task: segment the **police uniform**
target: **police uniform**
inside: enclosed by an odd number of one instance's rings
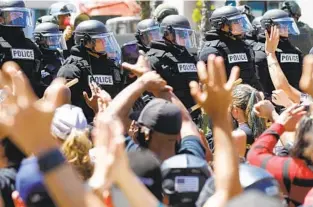
[[[20,36],[14,36],[10,38],[11,35],[8,28],[6,33],[0,31],[0,61],[1,65],[7,61],[14,61],[18,64],[29,79],[32,86],[38,96],[42,96],[45,88],[41,83],[41,63],[42,55],[40,51],[36,45],[30,40],[26,38],[22,32]]]
[[[231,71],[234,66],[240,66],[240,78],[242,78],[243,82],[252,86],[261,91],[262,87],[259,81],[257,71],[256,71],[254,59],[255,57],[254,51],[252,49],[251,45],[249,45],[244,41],[240,39],[235,39],[222,34],[218,34],[217,31],[212,31],[206,34],[206,42],[201,50],[199,55],[199,59],[206,62],[209,55],[214,54],[218,56],[222,56],[224,58],[227,75],[228,78]]]
[[[162,77],[162,78],[166,80],[168,84],[173,87],[175,95],[180,99],[187,108],[189,108],[195,105],[195,102],[190,94],[190,90],[189,85],[190,81],[198,81],[197,69],[196,65],[197,61],[193,55],[189,53],[187,49],[181,46],[170,44],[166,44],[164,41],[152,42],[151,48],[147,55],[148,56],[153,70],[157,71]]]
[[[89,122],[93,120],[94,115],[92,111],[85,102],[83,95],[83,91],[87,92],[90,96],[91,92],[89,86],[89,84],[93,81],[99,85],[103,89],[110,94],[112,98],[118,94],[123,87],[123,81],[122,76],[119,69],[112,60],[108,59],[106,55],[96,57],[90,54],[86,49],[79,46],[74,46],[71,51],[71,56],[67,58],[64,64],[60,69],[57,75],[59,77],[65,77],[68,81],[76,78],[80,81],[77,84],[71,87],[72,97],[72,104],[82,108]]]
[[[64,61],[64,60],[60,53],[57,51],[42,50],[43,54],[43,59],[42,63],[43,67],[41,71],[41,75],[42,81],[45,85],[50,85],[51,83],[57,75],[58,71],[62,65]]]
[[[299,49],[292,45],[288,39],[281,39],[278,45],[276,52],[276,56],[282,70],[291,86],[295,88],[299,89],[299,83],[302,73],[302,67],[303,57],[302,53]],[[256,64],[260,72],[261,81],[264,87],[264,91],[268,93],[272,93],[275,89],[269,74],[267,62],[267,57],[265,53],[265,39],[264,35],[260,35],[260,41],[253,48],[256,54]]]

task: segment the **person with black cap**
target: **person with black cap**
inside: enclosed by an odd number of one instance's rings
[[[253,28],[247,16],[235,7],[231,6],[225,6],[215,10],[212,14],[210,19],[213,29],[207,32],[205,38],[205,43],[201,49],[200,47],[199,59],[205,62],[207,62],[208,55],[213,54],[224,57],[225,63],[228,78],[231,70],[233,66],[239,66],[241,70],[240,75],[244,83],[248,84],[259,90],[262,90],[262,86],[259,80],[258,73],[256,69],[254,60],[255,54],[251,47],[245,42],[243,38],[248,32],[252,32]]]
[[[59,69],[64,61],[64,59],[62,55],[63,51],[67,49],[66,43],[63,36],[62,32],[59,31],[59,26],[56,24],[45,22],[46,23],[41,23],[37,25],[33,33],[35,41],[41,51],[43,55],[43,59],[42,61],[43,67],[41,71],[41,77],[44,84],[49,85],[56,76]]]
[[[0,67],[7,61],[15,61],[19,65],[30,81],[35,91],[38,96],[42,96],[45,89],[41,83],[41,72],[40,70],[42,66],[41,64],[42,54],[38,48],[31,40],[26,38],[23,29],[32,25],[31,14],[30,9],[26,8],[23,0],[1,0],[0,3]]]
[[[256,64],[260,73],[261,81],[264,87],[264,92],[270,94],[275,89],[269,74],[273,65],[268,65],[267,60],[270,56],[275,55],[281,68],[291,86],[299,90],[299,82],[302,72],[302,68],[303,56],[302,52],[289,41],[289,35],[299,35],[300,33],[298,28],[293,18],[289,17],[289,14],[282,10],[278,9],[274,9],[266,12],[263,16],[261,23],[263,29],[270,35],[272,31],[271,28],[275,26],[279,29],[279,43],[277,47],[276,51],[266,51],[265,36],[266,35],[260,34],[259,42],[253,47],[256,52]]]
[[[75,85],[71,87],[72,97],[72,104],[82,108],[89,123],[93,120],[94,114],[85,102],[84,97],[86,100],[91,93],[89,86],[93,81],[95,83],[110,94],[112,98],[119,93],[119,92],[123,87],[123,78],[120,69],[115,61],[120,61],[120,48],[115,38],[112,33],[110,33],[102,22],[95,20],[90,20],[80,23],[76,28],[74,36],[76,45],[71,50],[71,56],[67,58],[63,65],[56,76],[65,78],[69,81],[77,78],[79,82]]]
[[[299,21],[299,19],[302,15],[301,9],[297,2],[293,0],[288,0],[282,3],[281,9],[289,14],[289,16],[293,18],[296,23],[300,33],[299,35],[290,35],[289,39],[291,43],[300,49],[304,55],[307,55],[313,45],[313,29],[307,24],[301,21]]]
[[[68,50],[64,50],[64,57],[66,58],[71,55],[70,54],[70,49],[75,45],[73,35],[73,29],[70,24],[71,13],[74,13],[76,10],[75,6],[72,4],[64,2],[58,2],[53,4],[52,4],[49,9],[49,15],[51,15],[57,18],[60,31],[62,31],[67,45]]]
[[[196,104],[190,95],[188,86],[190,81],[194,80],[198,80],[196,64],[198,59],[187,50],[197,47],[195,31],[191,29],[190,23],[186,17],[179,15],[170,15],[163,19],[162,23],[160,25],[164,41],[151,42],[151,48],[147,54],[146,54],[149,58],[150,63],[153,70],[157,71],[168,84],[173,87],[175,95],[182,101],[186,108],[190,109]],[[200,109],[192,113],[195,122],[199,123]]]

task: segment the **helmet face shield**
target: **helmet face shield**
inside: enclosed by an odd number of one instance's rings
[[[228,23],[231,27],[231,30],[232,34],[237,35],[245,34],[245,33],[253,31],[253,27],[250,22],[246,15],[238,15],[228,18]]]
[[[115,62],[120,63],[121,61],[121,51],[120,47],[115,38],[113,34],[114,33],[105,33],[97,35],[92,35],[91,37],[92,41],[94,44],[94,48],[93,50],[98,53],[106,53],[109,58],[114,60]]]
[[[18,27],[22,28],[31,27],[32,25],[31,10],[26,8],[3,8],[1,9],[0,10],[0,24],[4,26],[11,27]]]
[[[175,28],[172,28],[174,34],[175,42],[178,45],[188,48],[197,48],[196,34],[194,30],[185,28],[179,28],[173,27]],[[164,31],[165,27],[162,27],[161,29],[163,34],[164,34]]]
[[[300,32],[293,18],[289,17],[285,17],[287,18],[275,19],[273,21],[275,25],[277,25],[280,31],[280,35],[282,35],[286,33],[287,30],[288,32],[288,34],[295,35],[299,35],[300,33]]]
[[[66,42],[64,38],[62,33],[60,32],[59,34],[55,34],[49,33],[41,35],[43,36],[42,38],[43,40],[41,44],[45,49],[52,50],[67,50],[67,47]]]
[[[156,27],[149,28],[145,30],[142,30],[140,31],[142,35],[142,41],[146,46],[150,46],[151,42],[151,41],[155,41],[162,40],[162,37],[160,27],[156,26]]]

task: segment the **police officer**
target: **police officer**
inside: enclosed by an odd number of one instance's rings
[[[294,1],[285,1],[282,5],[281,9],[288,13],[290,17],[292,17],[295,21],[300,32],[300,34],[298,35],[290,35],[289,39],[291,43],[300,49],[304,55],[308,54],[310,50],[313,45],[313,30],[310,26],[303,22],[299,21],[299,19],[302,15],[300,6]]]
[[[59,69],[64,61],[62,55],[62,51],[67,49],[65,41],[62,32],[59,31],[59,25],[48,22],[46,22],[37,25],[34,31],[34,38],[36,43],[41,51],[43,55],[43,61],[42,63],[43,67],[41,71],[41,77],[44,84],[49,85],[56,76]]]
[[[41,77],[40,71],[42,54],[36,45],[30,40],[26,38],[23,32],[23,28],[30,27],[32,23],[30,9],[25,8],[25,4],[23,0],[1,0],[0,3],[0,67],[5,61],[14,61],[18,64],[29,79],[31,84],[38,96],[42,96],[45,89],[44,88],[40,81]]]
[[[127,43],[122,46],[122,58],[123,62],[127,62],[132,64],[136,63],[139,56],[139,50],[143,51],[145,53],[149,51],[150,47],[151,41],[157,41],[162,40],[159,23],[156,20],[152,19],[147,19],[140,21],[137,25],[137,30],[135,34],[135,36],[136,40]],[[130,74],[126,72],[125,75],[127,75],[126,82],[125,84],[128,85],[132,83],[136,78],[136,76],[132,74]]]
[[[252,23],[253,29],[253,30],[247,32],[245,36],[245,42],[252,47],[254,46],[254,45],[257,41],[257,37],[256,32],[257,32]],[[240,10],[242,14],[246,15],[250,22],[251,23],[255,18],[251,12],[251,8],[247,5],[243,5],[241,6],[236,6],[238,7],[236,8]]]
[[[91,92],[89,88],[90,83],[94,82],[110,94],[112,98],[119,93],[123,86],[123,79],[119,68],[114,61],[115,59],[120,58],[120,49],[115,38],[111,32],[110,34],[102,22],[95,20],[90,20],[82,22],[78,25],[74,33],[75,45],[71,50],[71,56],[67,58],[64,64],[60,69],[57,75],[59,77],[65,77],[68,81],[76,78],[80,81],[75,85],[71,87],[72,97],[72,104],[73,104],[82,108],[89,122],[92,121],[94,115],[90,108],[87,105],[84,100],[83,92],[85,91],[90,95]]]
[[[225,6],[215,10],[212,14],[210,19],[213,29],[206,33],[206,41],[204,45],[200,50],[199,59],[206,62],[209,54],[214,54],[223,57],[225,61],[226,71],[229,77],[231,70],[234,66],[239,66],[241,70],[240,73],[240,78],[242,78],[243,82],[249,84],[260,91],[262,88],[257,76],[254,60],[254,52],[250,46],[245,42],[243,38],[247,32],[251,32],[253,28],[246,15],[243,15],[236,7],[230,6]]]
[[[71,13],[74,13],[76,10],[74,5],[68,3],[62,2],[58,2],[53,4],[52,4],[49,9],[49,15],[51,15],[57,18],[58,19],[59,29],[63,32],[64,38],[65,38],[68,50],[65,50],[63,55],[66,59],[70,54],[70,50],[74,44],[74,39],[72,34],[73,30],[71,25],[70,24]]]
[[[170,15],[177,15],[179,14],[177,8],[175,8],[175,7],[165,3],[158,5],[157,7],[154,11],[152,17],[153,15],[153,17],[157,22],[161,23],[164,18]]]
[[[300,33],[295,22],[293,18],[289,17],[289,14],[282,10],[277,9],[273,9],[266,12],[263,16],[261,22],[262,28],[270,33],[271,26],[278,26],[280,33],[280,39],[276,53],[277,59],[279,62],[283,72],[291,85],[299,90],[299,82],[302,72],[302,63],[303,57],[301,52],[299,49],[292,45],[288,38],[290,34],[297,35]],[[270,79],[267,63],[267,55],[265,52],[265,39],[264,34],[259,34],[259,41],[254,47],[256,54],[256,64],[260,73],[260,77],[266,93],[271,93],[274,89],[274,87],[271,78]]]
[[[151,64],[152,69],[157,71],[167,82],[171,86],[172,86],[176,95],[183,103],[187,108],[191,108],[195,103],[189,92],[189,82],[198,79],[196,66],[197,60],[186,48],[196,48],[196,44],[195,31],[191,29],[189,21],[186,17],[179,15],[170,15],[165,18],[160,25],[164,41],[152,42],[151,44],[151,48],[147,54]]]

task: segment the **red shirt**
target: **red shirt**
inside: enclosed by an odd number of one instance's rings
[[[289,206],[297,206],[302,204],[306,195],[313,186],[313,172],[304,160],[299,159],[291,157],[282,157],[273,155],[273,150],[275,146],[278,141],[281,134],[285,131],[283,126],[279,124],[273,124],[270,128],[265,131],[254,143],[251,148],[248,154],[247,159],[250,164],[266,169],[269,172],[277,179],[280,184],[281,188],[286,195],[288,195],[290,201]]]

